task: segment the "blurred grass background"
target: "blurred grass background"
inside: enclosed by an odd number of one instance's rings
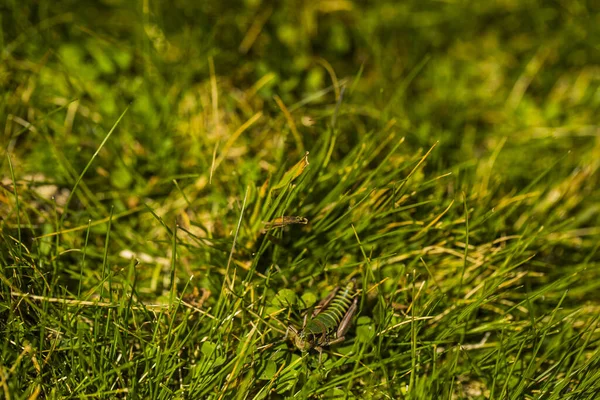
[[[121,397],[142,398],[262,398],[266,397],[385,398],[594,398],[598,390],[598,351],[600,196],[600,130],[596,122],[600,104],[600,8],[594,1],[283,1],[5,1],[0,4],[0,118],[2,151],[0,325],[3,337],[0,364],[0,392],[7,398]],[[353,336],[320,365],[281,342],[288,321],[300,322],[299,312],[347,278],[362,277],[361,319]],[[305,216],[310,224],[277,230],[273,238],[261,233],[264,223],[283,215]],[[308,150],[308,164],[293,170]]]

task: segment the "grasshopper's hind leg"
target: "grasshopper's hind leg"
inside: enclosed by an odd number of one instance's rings
[[[340,337],[343,341],[343,337],[350,327],[352,318],[357,310],[358,297],[355,297],[353,302],[344,316],[336,332],[336,343]]]

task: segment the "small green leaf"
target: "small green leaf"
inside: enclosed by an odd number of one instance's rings
[[[366,316],[362,316],[358,318],[357,325],[357,337],[359,341],[365,342],[369,342],[375,335],[375,329],[370,318]]]
[[[351,354],[354,349],[354,345],[352,344],[344,344],[347,342],[344,342],[337,347],[336,348],[336,352],[343,355],[347,355]]]
[[[310,307],[316,303],[317,299],[316,295],[314,293],[310,292],[305,292],[301,297],[303,303],[307,308]]]
[[[328,398],[336,399],[339,398],[344,398],[347,392],[339,388],[337,388],[335,387],[326,392],[327,399]],[[351,396],[347,398],[353,398],[355,397]]]
[[[220,356],[216,358],[212,366],[213,367],[218,367],[224,364],[226,360],[226,357],[224,356]]]
[[[291,306],[295,304],[297,299],[295,292],[289,289],[281,289],[277,294],[274,299],[273,303],[278,306],[285,307]]]
[[[272,315],[274,316],[278,314],[279,311],[280,313],[282,308],[277,306],[267,306],[265,309],[265,314],[268,315]]]
[[[209,341],[206,341],[202,343],[201,350],[202,354],[207,357],[210,357],[213,353],[216,348],[216,344],[213,343]]]
[[[209,359],[215,359],[211,367],[217,367],[225,363],[226,359],[225,355],[219,355],[220,352],[218,348],[218,345],[214,343],[209,341],[202,342],[201,350],[202,354]]]
[[[277,371],[277,365],[274,361],[270,360],[268,360],[261,372],[259,378],[259,379],[264,380],[271,380],[275,375]]]
[[[317,388],[318,389],[320,381],[323,379],[322,374],[318,371],[313,371],[313,373],[309,376],[307,381],[304,384],[299,394],[301,398],[310,398],[312,393],[313,395]]]

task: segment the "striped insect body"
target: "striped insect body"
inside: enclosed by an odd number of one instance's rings
[[[346,333],[350,327],[352,318],[357,312],[358,299],[355,281],[351,281],[344,287],[335,289],[324,299],[319,303],[310,317],[306,315],[304,321],[303,328],[299,331],[290,326],[296,347],[302,351],[307,351],[314,348],[321,353],[323,346],[328,346],[343,341]]]

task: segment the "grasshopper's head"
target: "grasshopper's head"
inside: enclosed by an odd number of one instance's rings
[[[304,336],[306,335],[301,334],[296,336],[295,335],[294,342],[295,346],[301,351],[304,352],[308,351],[313,347],[313,343]]]
[[[313,344],[308,337],[307,338],[304,331],[297,332],[299,331],[290,325],[289,329],[291,333],[291,336],[295,346],[301,351],[304,352],[309,351],[313,346]]]

